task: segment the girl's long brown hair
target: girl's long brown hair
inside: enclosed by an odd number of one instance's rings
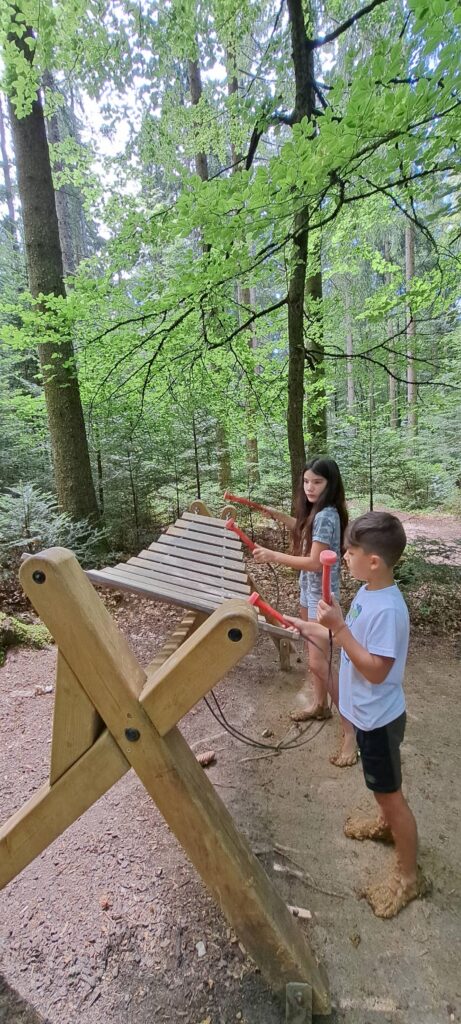
[[[348,514],[346,506],[344,487],[338,465],[333,459],[326,457],[315,457],[304,466],[301,476],[296,503],[296,524],[293,531],[293,550],[295,554],[300,555],[310,552],[312,541],[312,531],[314,518],[317,513],[328,506],[332,506],[337,509],[340,521],[341,535],[341,551],[343,551],[344,533],[348,523]],[[327,480],[327,486],[316,503],[309,502],[304,491],[304,474],[308,469]]]

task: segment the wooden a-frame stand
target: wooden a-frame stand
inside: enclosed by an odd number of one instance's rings
[[[300,982],[311,986],[314,1013],[329,1013],[329,998],[325,978],[298,925],[243,838],[175,724],[253,646],[257,632],[256,612],[243,600],[227,600],[206,620],[189,612],[160,653],[144,672],[72,553],[56,547],[26,559],[19,573],[25,592],[57,642],[58,652],[55,705],[49,781],[0,829],[0,888],[12,879],[129,770],[132,766],[253,959],[275,992],[283,990],[289,983]]]

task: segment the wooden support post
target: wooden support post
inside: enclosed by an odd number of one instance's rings
[[[300,929],[276,890],[234,825],[231,817],[178,730],[174,727],[162,739],[138,698],[145,684],[145,675],[113,621],[72,554],[64,549],[55,548],[32,557],[21,568],[21,581],[35,608],[52,633],[66,662],[110,732],[121,753],[121,764],[131,764],[252,957],[275,991],[283,991],[288,982],[307,981],[312,985],[314,1010],[318,1013],[329,1013],[329,998],[325,978]],[[74,777],[66,793],[66,826],[82,812],[82,801],[87,804],[80,777],[78,760],[51,789],[50,795]],[[49,829],[47,841],[51,841],[61,829],[52,821],[43,823],[38,819],[39,832]],[[10,848],[13,831],[8,822],[3,832],[5,848]],[[87,758],[101,741],[102,736],[83,758]],[[109,785],[113,782],[114,768],[111,764]],[[17,871],[21,869],[20,858],[16,858]],[[243,602],[247,614],[251,607]]]
[[[279,653],[280,665],[282,671],[291,671],[290,655],[293,649],[293,646],[290,640],[277,637],[270,635]],[[264,595],[260,591],[259,586],[248,572],[247,577],[252,591],[257,591],[265,601]],[[274,625],[280,625],[274,617],[263,612],[264,617],[266,621]]]
[[[50,773],[50,784],[54,783],[84,752],[90,748],[104,727],[102,720],[63,657],[58,650],[55,691]]]

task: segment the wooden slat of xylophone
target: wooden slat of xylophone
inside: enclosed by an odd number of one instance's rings
[[[235,597],[240,597],[244,600],[250,593],[250,589],[248,585],[246,590],[238,592],[229,587],[222,581],[215,580],[213,585],[181,576],[177,577],[162,573],[154,569],[147,568],[143,565],[137,565],[132,559],[127,563],[119,563],[114,568],[121,571],[127,571],[141,577],[146,580],[151,580],[155,587],[157,581],[162,585],[164,584],[178,591],[185,590],[191,593],[197,592],[204,595],[209,594],[218,596]]]
[[[128,560],[127,564],[142,570],[144,574],[150,576],[180,585],[189,581],[198,584],[206,590],[206,588],[224,588],[237,596],[241,595],[245,596],[250,593],[249,583],[230,581],[217,576],[213,577],[163,563],[162,565],[152,560],[148,561],[139,557],[133,557]]]
[[[237,563],[243,561],[243,552],[236,548],[231,548],[223,545],[220,549],[214,546],[213,551],[217,554],[210,555],[210,546],[205,543],[199,543],[193,540],[189,539],[178,531],[177,534],[172,533],[163,534],[158,542],[163,545],[168,545],[177,549],[189,551],[191,553],[206,555],[212,557],[224,558],[229,562]],[[227,567],[236,568],[232,564]],[[220,564],[219,562],[214,564]]]
[[[220,518],[210,516],[206,516],[189,512],[183,512],[183,513],[181,518],[186,520],[193,521],[207,525],[218,527],[223,527],[226,521]]]
[[[224,541],[231,546],[238,547],[240,543],[239,538],[231,531],[225,527],[222,521],[220,526],[209,526],[208,524],[185,520],[186,519],[182,518],[173,523],[173,528],[185,531],[187,535],[192,535],[197,539],[201,537],[211,543],[220,543]]]
[[[158,551],[145,550],[141,551],[137,557],[153,562],[159,567],[172,565],[180,569],[184,568],[207,576],[223,578],[227,581],[234,581],[242,583],[247,583],[247,575],[246,570],[243,564],[239,564],[234,570],[227,569],[223,567],[219,559],[214,559],[219,563],[211,565],[209,559],[193,561],[189,560],[185,552],[178,553],[177,557],[170,553],[171,549],[166,550],[164,546],[158,545]]]
[[[205,545],[206,550],[224,549],[228,551],[231,556],[240,551],[240,542],[238,538],[229,531],[211,534],[197,531],[193,529],[189,529],[180,523],[177,523],[167,529],[166,533],[162,535],[162,539],[166,536],[179,536],[189,541]]]

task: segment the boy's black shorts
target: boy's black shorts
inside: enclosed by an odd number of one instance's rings
[[[368,788],[375,792],[382,793],[392,793],[400,789],[402,781],[400,751],[400,745],[404,737],[407,713],[403,712],[398,718],[384,726],[373,730],[367,731],[356,728],[357,743],[360,751],[365,781]]]

